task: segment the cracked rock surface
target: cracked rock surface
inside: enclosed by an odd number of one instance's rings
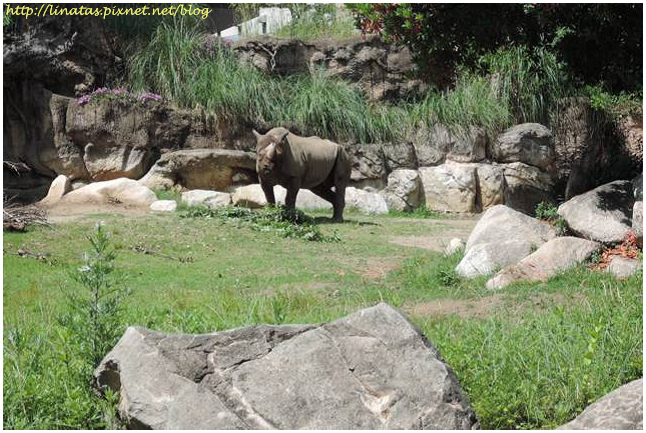
[[[451,368],[443,362],[437,351],[401,313],[386,304],[380,304],[323,325],[262,325],[200,335],[175,334],[170,335],[131,326],[94,373],[93,385],[100,389],[107,387],[120,392],[119,412],[129,428],[176,429],[474,429],[480,426]]]

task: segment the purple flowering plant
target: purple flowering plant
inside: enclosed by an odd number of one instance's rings
[[[121,87],[112,89],[106,87],[102,87],[83,95],[77,99],[77,103],[81,106],[85,105],[91,101],[95,101],[104,99],[121,100],[129,102],[140,103],[145,106],[148,101],[160,101],[163,99],[161,95],[149,92],[144,92],[136,94],[131,92],[126,89]]]

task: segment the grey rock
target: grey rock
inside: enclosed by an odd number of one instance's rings
[[[210,208],[214,208],[226,206],[231,204],[231,194],[223,192],[206,190],[193,190],[182,193],[181,198],[181,202],[189,206],[206,206]]]
[[[419,207],[422,203],[422,189],[419,174],[416,170],[398,169],[389,174],[388,180],[388,186],[381,193],[385,200],[390,210],[410,211]]]
[[[174,200],[157,200],[150,205],[150,210],[157,212],[174,212],[177,208],[177,202]]]
[[[479,276],[490,274],[497,271],[503,267],[517,262],[531,253],[536,246],[526,241],[509,240],[511,241],[501,241],[494,243],[478,244],[466,250],[462,259],[456,268],[456,272],[461,276],[465,278],[475,278]]]
[[[638,259],[625,258],[620,256],[614,256],[606,269],[606,271],[610,273],[614,276],[619,279],[624,279],[629,277],[636,273],[639,270],[641,263]]]
[[[387,172],[384,153],[381,145],[377,144],[356,144],[345,148],[350,156],[352,163],[351,180],[356,187],[379,185],[386,185]]]
[[[366,191],[352,187],[347,187],[345,197],[346,207],[354,208],[365,214],[384,214],[388,213],[388,206],[384,198],[378,193]]]
[[[552,134],[550,130],[544,126],[536,123],[524,123],[508,129],[499,135],[491,146],[491,154],[495,161],[502,162],[520,162],[546,170],[554,163],[554,145],[552,139]]]
[[[508,206],[514,209],[530,215],[534,215],[536,206],[542,202],[555,204],[552,186],[553,182],[550,174],[536,167],[519,162],[513,163],[501,164],[504,176],[504,203]]]
[[[497,205],[487,210],[482,216],[472,231],[467,241],[466,249],[469,249],[478,244],[495,243],[503,241],[516,240],[524,240],[536,246],[536,249],[545,242],[556,237],[554,229],[547,223],[528,216],[520,212],[514,210],[504,205]]]
[[[189,189],[204,189],[216,191],[227,191],[241,185],[249,184],[258,181],[255,172],[255,153],[224,149],[190,149],[166,153],[157,161],[146,175],[138,181],[142,184],[153,189],[168,189],[178,186]]]
[[[636,201],[633,206],[632,227],[635,234],[637,245],[641,248],[643,245],[643,201]]]
[[[643,379],[638,379],[622,386],[604,396],[589,406],[576,418],[572,421],[559,427],[558,430],[643,430]]]
[[[643,173],[641,173],[632,180],[634,195],[635,200],[639,201],[643,201]]]
[[[549,224],[537,220],[503,205],[496,205],[485,212],[474,228],[467,242],[464,257],[455,269],[460,276],[471,278],[489,274],[511,264],[517,263],[537,249],[546,242],[556,237],[555,231]]]
[[[475,126],[463,127],[450,127],[440,124],[436,124],[429,128],[423,124],[408,133],[409,140],[414,143],[417,155],[419,167],[433,166],[448,160],[459,162],[476,162],[485,158],[486,148],[486,135],[483,129]]]
[[[558,237],[545,243],[537,250],[517,263],[506,267],[501,270],[485,284],[488,289],[498,289],[519,281],[546,281],[551,277],[588,259],[593,253],[602,247],[599,243],[574,237]]]
[[[430,210],[437,211],[460,212],[476,212],[476,171],[474,167],[469,164],[462,164],[449,161],[439,166],[433,167],[423,167],[419,169],[420,178],[422,183],[426,207]]]
[[[263,325],[201,335],[169,335],[134,327],[129,328],[119,342],[95,370],[93,384],[98,389],[109,388],[120,393],[119,412],[129,428],[178,429],[446,429],[478,429],[479,424],[452,370],[441,359],[438,352],[404,316],[386,304],[380,304],[324,325]]]
[[[382,148],[385,160],[385,166],[389,174],[398,169],[418,169],[418,164],[414,145],[411,143],[400,143],[398,144],[386,144],[382,146]]]
[[[610,243],[621,242],[630,230],[632,223],[632,214],[634,201],[631,181],[614,181],[577,196],[562,204],[558,209],[558,213],[566,222],[571,231],[578,236],[603,243]]]
[[[472,163],[476,171],[477,194],[476,199],[476,206],[478,210],[483,211],[499,204],[503,204],[505,199],[505,181],[503,171],[503,166],[497,164],[477,163]]]

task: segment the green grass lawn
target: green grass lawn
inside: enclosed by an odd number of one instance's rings
[[[394,237],[438,235],[452,226],[452,220],[403,218],[395,216],[371,217],[348,213],[346,224],[317,224],[324,235],[340,237],[340,242],[311,242],[296,238],[286,238],[215,218],[182,218],[176,213],[142,217],[103,215],[31,230],[24,234],[4,234],[4,339],[4,428],[113,428],[113,405],[94,396],[86,385],[93,367],[75,355],[75,338],[59,320],[70,312],[64,290],[83,290],[70,276],[67,269],[81,266],[83,251],[89,251],[88,237],[96,223],[103,220],[117,253],[116,266],[126,277],[132,292],[123,302],[122,326],[139,325],[167,332],[201,333],[260,323],[305,323],[326,322],[383,300],[404,310],[437,347],[466,390],[484,428],[552,428],[573,418],[589,403],[618,386],[642,375],[642,273],[624,281],[581,267],[544,283],[515,285],[494,294],[484,288],[484,279],[462,281],[453,270],[460,258],[389,242]],[[20,249],[35,253],[48,253],[46,261],[14,254]],[[424,306],[449,305],[440,313]],[[451,303],[461,306],[460,314],[451,314]],[[328,213],[314,214],[320,223]]]

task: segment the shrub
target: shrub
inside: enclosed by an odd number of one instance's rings
[[[257,211],[240,207],[227,206],[212,209],[204,206],[187,207],[179,216],[185,218],[217,218],[224,222],[247,226],[253,230],[263,232],[272,232],[280,236],[290,238],[297,238],[309,241],[324,242],[340,242],[337,232],[331,235],[324,235],[308,216],[298,209],[290,209],[280,206],[268,206]]]
[[[567,232],[567,225],[565,221],[558,213],[558,208],[556,205],[546,202],[540,202],[535,209],[535,214],[537,218],[543,220],[547,221],[554,227],[556,231],[559,236],[564,236]]]

